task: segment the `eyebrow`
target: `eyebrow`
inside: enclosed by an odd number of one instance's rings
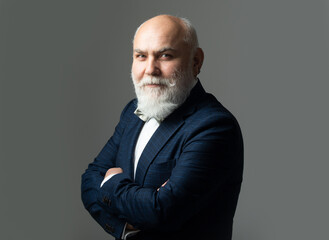
[[[177,51],[173,48],[169,47],[165,47],[161,49],[157,52],[162,53],[168,51]]]
[[[161,53],[168,51],[178,51],[176,49],[169,47],[165,47],[163,48],[162,48],[156,52]],[[136,48],[138,49],[134,49],[134,52],[140,53],[144,53],[147,52],[140,49]]]
[[[134,49],[134,52],[140,53],[144,53],[145,52],[140,49]]]

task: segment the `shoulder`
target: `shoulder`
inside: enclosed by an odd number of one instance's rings
[[[213,141],[217,143],[221,142],[221,143],[225,142],[229,146],[235,148],[241,148],[243,143],[241,131],[238,122],[232,113],[226,108],[212,95],[206,92],[202,97],[196,104],[194,113],[185,119],[185,123],[182,129],[182,133],[185,137],[185,142],[204,141]]]
[[[213,95],[209,93],[205,93],[202,98],[196,105],[196,109],[194,113],[192,114],[190,118],[186,119],[188,121],[194,122],[198,123],[202,125],[211,125],[215,126],[230,125],[234,127],[240,128],[237,121],[233,114],[216,99]]]
[[[121,119],[128,115],[133,114],[137,107],[137,99],[132,99],[124,108],[122,111],[120,119]]]
[[[211,94],[206,92],[199,80],[196,86],[192,90],[190,96],[182,107],[189,116],[185,119],[189,124],[194,125],[198,125],[221,124],[225,122],[229,123],[235,126],[239,126],[238,125],[237,121],[231,112],[226,108]]]
[[[121,113],[120,118],[119,125],[121,126],[125,126],[129,124],[134,117],[135,116],[134,111],[136,110],[137,104],[137,100],[135,99],[133,99],[125,106]]]

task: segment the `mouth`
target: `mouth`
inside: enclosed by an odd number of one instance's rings
[[[165,85],[159,84],[147,84],[144,86],[152,88],[162,87]]]

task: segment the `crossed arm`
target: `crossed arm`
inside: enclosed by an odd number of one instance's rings
[[[110,181],[106,182],[100,190],[98,198],[100,202],[104,197],[110,199],[111,205],[103,205],[104,209],[112,214],[118,215],[137,228],[143,230],[174,231],[181,228],[184,223],[206,205],[209,200],[225,183],[229,177],[232,170],[235,166],[235,162],[226,146],[228,143],[220,137],[220,132],[215,132],[216,129],[209,129],[209,132],[200,133],[188,142],[176,163],[171,176],[167,184],[159,189],[142,187],[131,180],[130,177],[123,172],[119,173],[112,177]],[[119,169],[113,168],[109,170],[109,175]],[[226,131],[225,127],[219,131]]]
[[[178,229],[192,216],[197,213],[220,188],[226,183],[237,164],[232,146],[232,138],[235,130],[232,130],[232,124],[215,124],[211,127],[199,132],[187,139],[185,145],[168,182],[162,188],[148,188],[140,186],[136,183],[125,173],[115,165],[115,157],[120,135],[124,126],[118,125],[113,136],[95,160],[88,168],[82,179],[82,197],[85,207],[100,225],[108,232],[119,239],[124,227],[127,222],[131,224],[126,228],[133,227],[143,230],[174,231]],[[100,184],[106,176],[106,174],[116,174],[100,188]]]

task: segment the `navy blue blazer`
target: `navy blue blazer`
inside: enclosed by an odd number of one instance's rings
[[[185,102],[162,122],[146,146],[141,156],[137,167],[135,179],[133,177],[133,158],[135,145],[139,134],[144,123],[134,113],[136,106],[136,100],[131,101],[124,109],[114,133],[101,151],[82,176],[82,199],[85,207],[93,217],[105,230],[116,238],[120,238],[126,221],[141,230],[133,239],[153,240],[164,239],[211,239],[226,240],[231,239],[233,219],[241,186],[243,167],[243,143],[240,128],[234,116],[218,102],[214,96],[205,92],[199,81]],[[115,175],[100,188],[101,183],[107,170],[113,167],[119,167],[123,168],[123,173]],[[168,180],[167,184],[163,187],[160,186]]]

